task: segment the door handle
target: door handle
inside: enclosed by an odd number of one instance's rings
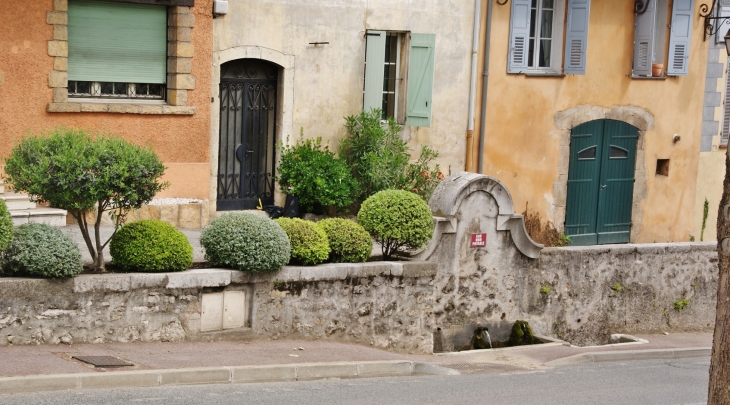
[[[600,188],[602,189],[604,189],[608,186],[606,185],[601,185]]]

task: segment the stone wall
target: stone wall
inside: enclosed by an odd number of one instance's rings
[[[220,269],[194,270],[179,273],[84,275],[67,280],[0,278],[0,344],[57,344],[148,341],[183,341],[229,339],[278,338],[328,339],[348,341],[400,351],[427,352],[431,349],[431,334],[427,327],[427,315],[420,309],[431,305],[435,264],[423,262],[377,263],[326,265],[311,267],[286,267],[277,273],[255,274]]]
[[[543,249],[537,244],[531,249],[519,246],[530,243],[517,237],[521,228],[514,225],[508,229],[500,224],[508,222],[521,223],[521,216],[511,213],[512,202],[509,193],[498,180],[477,174],[458,173],[444,180],[435,191],[430,203],[433,214],[441,216],[435,237],[419,257],[438,263],[433,323],[435,327],[441,327],[446,350],[466,344],[476,323],[500,327],[519,319],[529,320],[536,334],[561,338],[576,344],[586,345],[607,343],[611,333],[635,333],[710,330],[714,327],[718,270],[716,243],[681,243],[552,248]],[[480,248],[470,248],[470,236],[475,233],[487,233],[487,246]],[[689,305],[681,310],[674,309],[674,302],[685,298],[689,300]],[[536,248],[540,254],[532,254]]]

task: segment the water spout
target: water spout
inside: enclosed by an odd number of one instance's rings
[[[485,333],[489,344],[489,348],[492,349],[492,343],[491,338],[487,329],[485,328],[483,332],[484,333]]]

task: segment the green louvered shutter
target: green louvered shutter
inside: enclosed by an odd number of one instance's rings
[[[68,0],[68,42],[69,46],[68,67],[68,80],[81,81],[166,84],[167,36],[167,7],[88,0]]]
[[[368,112],[372,109],[381,109],[383,101],[384,67],[385,55],[386,31],[367,31],[366,36],[366,56],[365,77],[363,103],[363,110]]]
[[[411,34],[410,49],[410,55],[408,71],[406,126],[430,127],[431,119],[434,66],[435,38],[434,34],[415,34]]]

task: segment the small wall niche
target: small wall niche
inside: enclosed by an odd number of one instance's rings
[[[670,159],[657,159],[656,171],[656,175],[659,176],[668,176],[669,173]]]

